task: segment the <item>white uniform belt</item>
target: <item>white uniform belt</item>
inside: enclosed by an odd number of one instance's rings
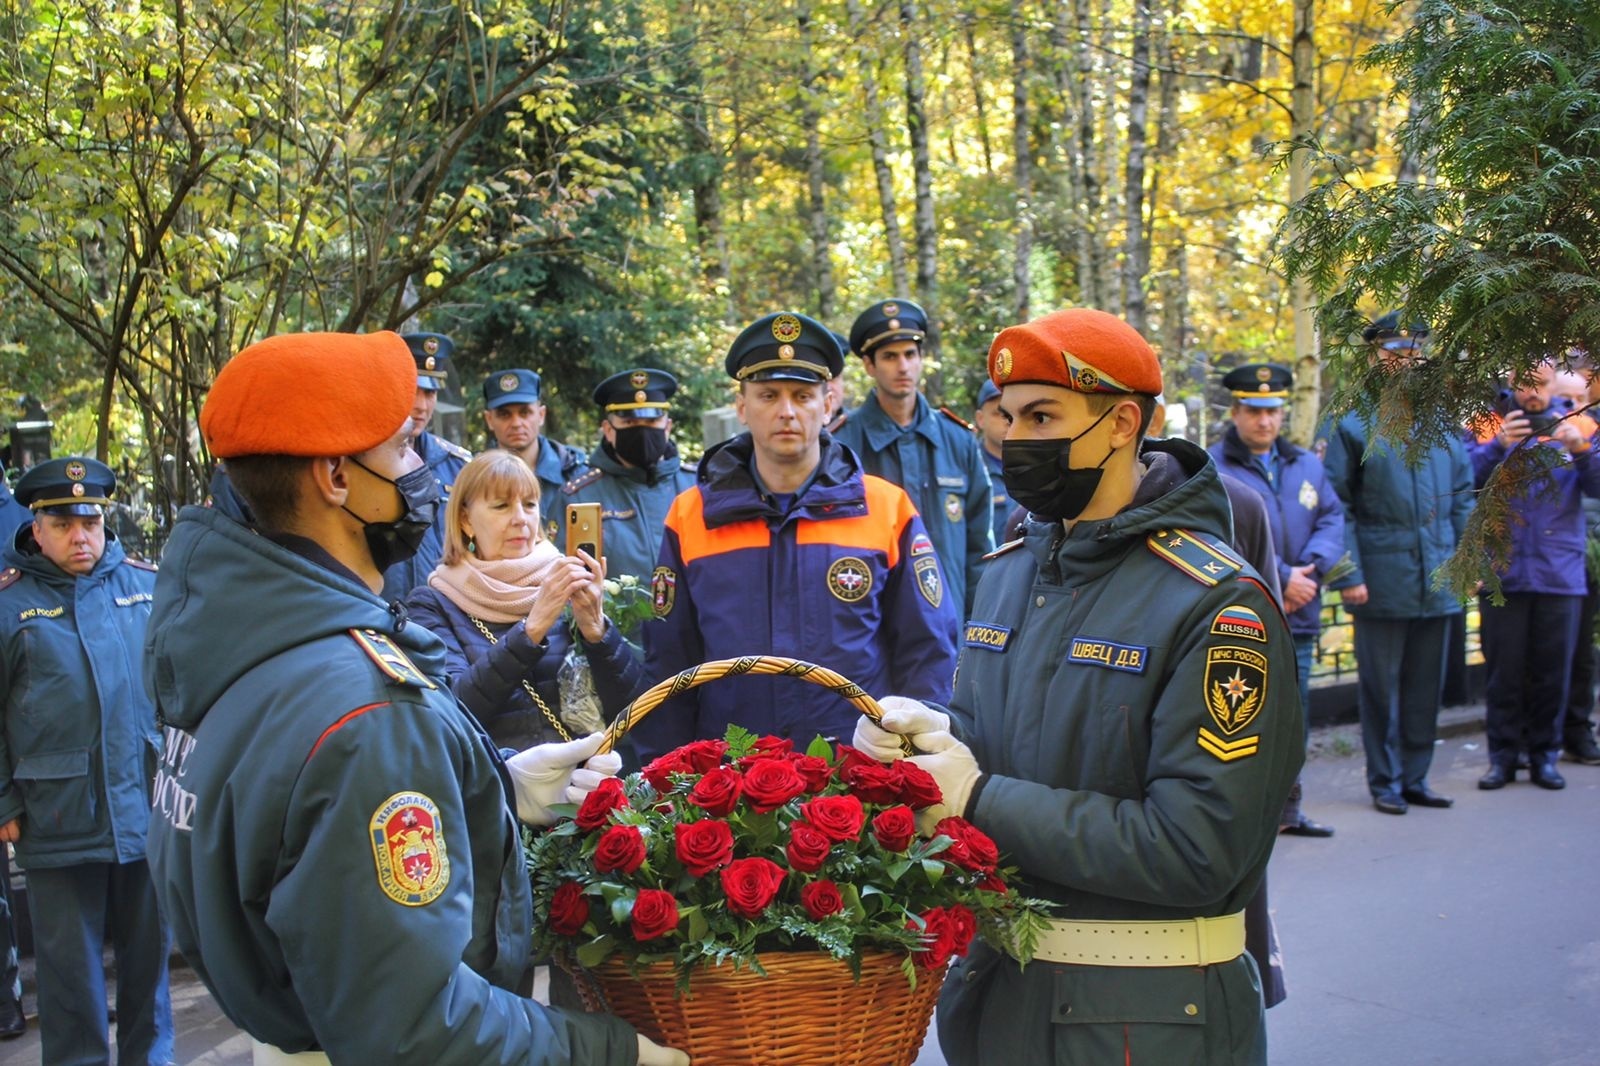
[[[1229,961],[1242,954],[1245,947],[1245,924],[1243,911],[1218,917],[1154,921],[1074,921],[1052,920],[1038,939],[1034,958],[1041,961],[1086,965],[1136,967],[1206,966]]]
[[[330,1059],[325,1053],[312,1051],[299,1053],[288,1053],[274,1046],[252,1039],[252,1066],[328,1066]]]

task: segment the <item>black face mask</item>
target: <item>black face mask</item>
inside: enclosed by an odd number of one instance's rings
[[[668,454],[669,443],[665,427],[641,426],[616,427],[613,449],[618,458],[635,467],[652,470],[657,463]]]
[[[396,488],[405,509],[399,518],[384,522],[363,522],[364,536],[375,566],[382,571],[415,555],[437,514],[440,494],[438,483],[429,466],[423,465],[397,479],[390,479],[366,466],[352,457],[350,461],[378,479],[388,482]],[[347,506],[343,509],[361,521]]]
[[[1102,478],[1104,465],[1116,449],[1110,449],[1104,459],[1094,467],[1075,468],[1070,465],[1071,445],[1089,432],[1114,410],[1115,406],[1109,408],[1086,429],[1074,437],[1037,440],[1005,440],[1002,445],[1002,470],[1006,489],[1013,499],[1036,515],[1059,521],[1074,520],[1088,506]]]

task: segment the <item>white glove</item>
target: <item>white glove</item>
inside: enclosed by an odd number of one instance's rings
[[[687,1054],[679,1050],[658,1045],[643,1034],[637,1034],[638,1044],[638,1066],[689,1066],[691,1060]]]
[[[555,819],[549,808],[563,802],[580,802],[606,776],[614,775],[620,769],[621,759],[614,753],[595,755],[605,735],[597,732],[571,742],[536,745],[518,753],[506,761],[512,780],[517,816],[524,823],[535,826],[552,824]]]
[[[910,757],[908,761],[914,763],[934,777],[940,788],[943,801],[916,813],[916,820],[919,833],[928,836],[940,820],[952,816],[964,816],[972,789],[980,776],[980,769],[970,749],[947,731],[919,734],[914,739],[918,748],[927,753]]]
[[[905,757],[906,752],[902,745],[902,737],[949,730],[949,716],[933,709],[919,701],[905,697],[889,696],[879,702],[885,713],[879,723],[862,715],[858,720],[852,740],[853,746],[881,762],[889,762]]]

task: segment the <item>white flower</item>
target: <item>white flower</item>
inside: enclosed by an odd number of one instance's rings
[[[620,595],[622,586],[616,581],[608,579],[603,582],[603,588],[606,595],[613,596]]]
[[[625,574],[619,576],[618,580],[622,588],[635,588],[638,584],[638,579],[635,575]]]

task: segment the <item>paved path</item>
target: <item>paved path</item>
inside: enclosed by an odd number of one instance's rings
[[[1415,810],[1402,818],[1378,814],[1367,800],[1358,738],[1349,726],[1320,731],[1306,777],[1308,812],[1339,830],[1332,840],[1281,838],[1271,869],[1273,900],[1286,957],[1291,996],[1268,1014],[1273,1066],[1598,1066],[1600,1018],[1600,768],[1563,765],[1570,787],[1553,794],[1521,782],[1497,793],[1479,793],[1473,785],[1486,760],[1471,712],[1452,715],[1453,734],[1440,742],[1432,784],[1459,801],[1451,811]],[[189,970],[175,970],[174,996],[179,1062],[196,1066],[249,1066],[248,1043],[219,1014]],[[0,1045],[0,1066],[39,1063],[37,1030],[31,1026],[27,1037]],[[930,1038],[916,1066],[944,1066]]]

